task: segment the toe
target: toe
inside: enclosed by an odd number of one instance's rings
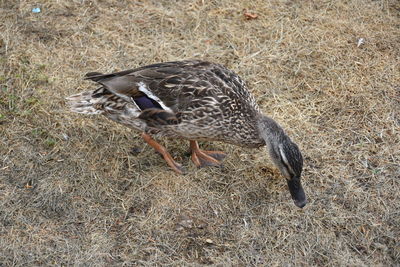
[[[219,161],[222,161],[227,155],[225,153],[218,151],[206,151],[208,152],[204,152],[209,156],[210,156]]]

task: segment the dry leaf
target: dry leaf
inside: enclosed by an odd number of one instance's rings
[[[256,13],[248,12],[250,11],[246,11],[243,13],[247,21],[248,20],[256,19],[258,16]]]

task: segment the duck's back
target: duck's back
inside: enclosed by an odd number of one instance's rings
[[[244,146],[259,146],[264,144],[263,140],[260,140],[256,123],[256,118],[259,113],[259,108],[252,94],[249,92],[245,83],[236,73],[219,64],[201,61],[197,61],[190,69],[190,74],[186,80],[182,80],[178,87],[178,104],[177,109],[181,123],[177,126],[181,133],[188,133],[185,137],[189,139],[190,137],[199,139],[218,140]]]

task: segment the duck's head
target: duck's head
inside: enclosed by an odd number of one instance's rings
[[[303,165],[303,157],[297,145],[293,142],[290,139],[279,125],[273,120],[265,116],[262,116],[259,121],[259,127],[260,135],[265,141],[269,151],[270,156],[275,164],[286,179],[291,196],[296,206],[302,208],[306,205],[307,201],[305,193],[301,184],[301,176]]]

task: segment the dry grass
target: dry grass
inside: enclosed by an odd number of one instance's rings
[[[41,264],[52,265],[187,265],[212,264],[221,266],[282,265],[348,266],[397,265],[400,259],[400,193],[400,111],[400,5],[398,1],[272,1],[258,0],[234,1],[149,1],[76,0],[72,1],[14,1],[0,0],[0,265],[28,266]],[[249,150],[218,143],[207,143],[202,145],[230,152],[223,169],[196,169],[189,161],[186,142],[163,140],[174,156],[188,168],[187,175],[175,175],[166,165],[136,134],[106,119],[71,114],[66,111],[64,97],[94,86],[81,78],[88,71],[108,72],[156,62],[188,58],[203,58],[226,64],[248,81],[263,110],[282,124],[302,149],[305,156],[304,186],[310,201],[303,211],[294,206],[284,183],[272,166],[264,149]],[[245,20],[243,9],[258,14],[258,19]],[[42,13],[33,14],[31,8],[41,6]],[[366,43],[357,48],[357,40],[364,37]],[[132,153],[132,147],[141,148],[141,153]]]

